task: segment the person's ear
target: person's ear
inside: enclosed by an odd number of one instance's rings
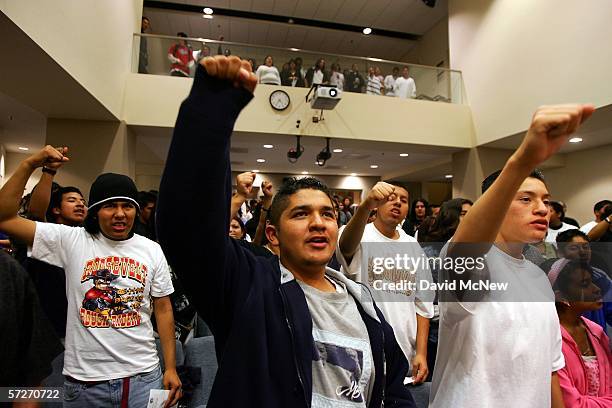
[[[276,226],[273,225],[269,223],[266,226],[265,231],[266,237],[269,242],[274,246],[279,246],[279,239],[278,234],[279,232]]]
[[[61,211],[61,209],[57,207],[55,207],[52,209],[52,213],[57,216],[60,215]]]

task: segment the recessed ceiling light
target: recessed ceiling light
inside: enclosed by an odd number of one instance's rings
[[[400,153],[400,157],[407,157],[410,155],[407,153]]]
[[[375,169],[379,167],[378,165],[372,164],[374,165],[370,165],[370,168]]]
[[[579,143],[583,141],[583,139],[579,137],[574,137],[568,140],[570,141],[568,142],[573,143]]]
[[[24,151],[28,151],[29,149],[28,147],[24,147],[20,146],[19,148],[18,146],[18,149]]]
[[[263,147],[267,149],[271,149],[274,148],[274,145],[270,144],[264,144]]]
[[[256,161],[259,163],[263,163],[267,161],[266,160],[262,158],[258,158]]]
[[[201,16],[205,19],[213,19],[213,15],[204,14]]]
[[[310,173],[307,171],[302,171],[301,174],[306,175]]]
[[[209,7],[205,7],[203,10],[203,13],[207,15],[212,15],[213,13],[213,9]]]
[[[334,154],[335,153],[339,153],[343,152],[343,149],[339,148],[335,148],[337,149],[333,149]]]
[[[363,34],[368,35],[372,33],[372,29],[369,27],[367,27],[362,30]]]
[[[349,175],[353,176],[357,176],[357,174],[356,173],[352,173]]]
[[[453,175],[451,174],[447,174],[446,176],[445,174],[445,178],[449,179],[453,178]]]

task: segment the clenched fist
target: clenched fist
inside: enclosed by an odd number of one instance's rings
[[[574,104],[572,105],[561,105],[545,106],[538,108],[534,115],[529,129],[523,141],[515,153],[514,157],[529,168],[535,168],[556,153],[567,141],[570,135],[576,131],[583,122],[591,116],[595,108],[591,105]]]
[[[395,193],[395,186],[384,182],[378,182],[372,189],[368,194],[363,204],[371,211],[377,208],[384,203],[389,200],[394,200],[396,196]]]
[[[243,172],[245,173],[238,174],[236,178],[236,184],[237,194],[241,196],[246,198],[250,195],[252,191],[253,185],[256,175],[256,173],[252,172]]]
[[[242,60],[236,56],[227,57],[218,55],[213,57],[206,57],[201,60],[200,63],[205,69],[208,75],[215,78],[227,80],[233,83],[235,87],[243,87],[252,93],[257,85],[257,78],[252,72],[251,64],[247,60]]]
[[[56,148],[47,144],[43,149],[26,159],[26,163],[34,169],[39,167],[48,166],[53,168],[57,168],[63,163],[68,161],[69,159],[66,155],[68,151],[68,147],[60,147]]]

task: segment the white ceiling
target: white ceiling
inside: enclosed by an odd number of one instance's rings
[[[432,171],[418,177],[420,181],[438,180],[443,179],[445,169],[450,168],[451,154],[461,149],[420,146],[398,143],[341,139],[331,139],[330,149],[343,148],[342,153],[332,153],[332,157],[323,168],[315,164],[316,156],[325,146],[325,138],[313,137],[301,137],[301,143],[304,147],[304,153],[294,165],[287,160],[286,154],[290,147],[295,147],[296,140],[295,136],[236,132],[232,137],[232,150],[231,155],[232,169],[236,171],[248,171],[256,169],[266,173],[276,173],[299,174],[304,171],[317,175],[349,175],[353,173],[362,176],[375,176],[404,181],[414,180],[410,175],[418,167],[428,166],[432,163],[446,162],[450,165],[446,167],[437,166],[437,171]],[[164,163],[168,151],[172,129],[132,126],[138,138],[137,147],[137,163],[142,164],[160,165]],[[274,144],[274,149],[265,149],[262,144]],[[400,157],[399,153],[408,153],[409,157]],[[266,163],[257,163],[258,158],[265,159]],[[370,169],[371,164],[379,165],[377,169]]]
[[[20,152],[19,147],[26,147],[34,151],[42,147],[44,144],[46,133],[46,117],[35,110],[0,92],[0,144],[4,145],[5,149],[10,152]]]
[[[597,109],[592,116],[581,126],[579,130],[574,136],[580,137],[584,140],[579,143],[568,143],[561,148],[560,153],[569,153],[594,148],[600,146],[612,144],[612,105],[608,105]],[[525,131],[485,144],[484,146],[489,147],[515,150],[520,144],[523,139]]]
[[[197,14],[145,8],[143,13],[151,20],[153,34],[175,35],[180,31],[187,32],[190,37],[217,39],[222,35],[225,41],[275,47],[296,48],[327,53],[381,58],[390,60],[405,61],[408,54],[415,45],[415,41],[373,35],[369,36],[350,32],[221,16],[216,16],[212,19],[204,19]],[[202,0],[176,0],[175,2],[202,6],[217,7],[348,24],[366,27],[372,27],[414,34],[424,34],[443,18],[447,16],[447,0],[440,0],[434,9],[425,6],[421,0],[218,0],[208,1]]]

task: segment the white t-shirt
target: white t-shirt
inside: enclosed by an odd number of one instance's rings
[[[351,279],[368,285],[378,306],[388,322],[394,330],[396,339],[409,362],[416,352],[416,334],[417,328],[416,313],[430,319],[434,314],[433,303],[434,293],[429,291],[422,291],[418,289],[418,281],[423,280],[432,281],[431,273],[426,262],[422,264],[415,270],[396,268],[378,275],[374,272],[372,263],[374,258],[395,258],[397,254],[406,255],[412,259],[421,259],[425,256],[418,242],[402,230],[398,230],[399,238],[395,240],[388,238],[378,231],[373,222],[366,225],[360,244],[350,263],[347,263],[338,246],[336,250],[336,255],[341,267],[341,271]],[[385,283],[392,282],[408,281],[415,282],[416,290],[402,288],[392,292],[388,290],[384,291],[378,285],[382,279]],[[339,240],[346,226],[342,226],[338,233]],[[362,270],[362,265],[367,265],[367,270]]]
[[[314,70],[312,82],[312,84],[322,84],[323,82],[324,76],[323,71],[319,70]]]
[[[505,407],[538,408],[551,407],[551,374],[565,366],[561,348],[562,344],[559,322],[554,303],[554,295],[549,282],[543,271],[527,260],[513,258],[493,245],[485,259],[492,282],[508,282],[511,290],[490,295],[500,301],[461,302],[439,302],[440,318],[438,350],[430,397],[430,408]],[[444,258],[448,247],[448,243],[439,254]],[[518,296],[523,300],[531,298],[533,302],[517,301]],[[551,301],[537,301],[546,299]]]
[[[595,221],[591,221],[581,227],[580,230],[586,234],[588,234],[592,228],[593,229],[597,224],[597,222]]]
[[[564,231],[566,231],[572,229],[578,229],[573,225],[564,223],[563,222],[561,226],[558,230],[557,228],[556,230],[549,227],[548,230],[545,240],[545,242],[547,242],[552,243],[556,248],[557,246],[556,239],[559,234]]]
[[[342,90],[343,90],[344,84],[345,79],[343,74],[339,72],[333,72],[330,76],[330,85],[335,85],[337,89]]]
[[[266,84],[277,85],[281,85],[281,81],[279,73],[276,67],[264,65],[260,65],[256,71],[256,75],[259,83]]]
[[[393,91],[396,97],[405,99],[410,98],[416,98],[416,86],[414,81],[411,77],[407,78],[402,77],[398,77],[395,81]]]
[[[394,91],[394,85],[396,80],[397,79],[392,76],[394,75],[388,74],[384,79],[385,96],[395,96]]]
[[[141,373],[152,371],[159,363],[151,322],[152,298],[167,296],[174,291],[168,266],[160,245],[138,234],[127,240],[115,241],[106,238],[101,234],[94,236],[86,232],[84,228],[37,222],[31,257],[65,269],[68,309],[63,374],[85,382],[129,377]],[[106,275],[107,279],[96,279],[93,277]]]

